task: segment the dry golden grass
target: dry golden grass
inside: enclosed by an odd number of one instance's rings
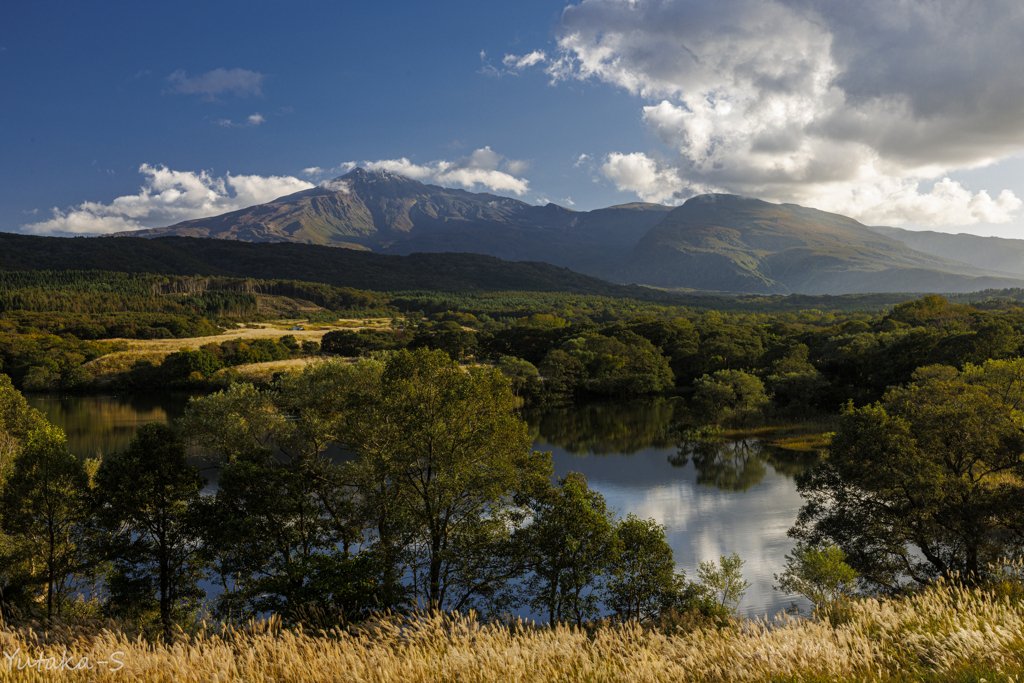
[[[304,320],[284,320],[273,323],[262,323],[256,328],[239,327],[227,330],[220,335],[203,337],[147,340],[115,339],[110,341],[125,343],[128,349],[108,354],[83,365],[92,377],[102,380],[130,370],[137,360],[147,360],[158,365],[168,355],[184,348],[195,350],[207,344],[239,339],[248,340],[263,338],[278,339],[287,335],[293,335],[297,341],[320,341],[324,334],[336,329],[356,330],[367,328],[379,329],[390,328],[391,320],[382,318],[365,320],[341,320],[336,324],[309,324]],[[270,364],[255,364],[251,366],[239,366],[239,372],[253,376],[268,376],[281,368],[275,368],[265,372]],[[282,366],[286,369],[301,368],[306,360],[280,361],[295,364]],[[299,331],[289,330],[296,325],[306,326],[307,330]]]
[[[0,646],[6,657],[0,664],[0,681],[285,681],[293,683],[349,681],[523,683],[564,681],[633,683],[671,681],[937,681],[956,680],[1019,681],[1024,665],[1024,610],[1018,605],[982,592],[946,586],[904,600],[863,600],[852,605],[847,622],[834,628],[827,623],[791,620],[771,629],[762,624],[668,636],[632,625],[603,628],[592,634],[572,627],[542,628],[479,624],[471,618],[444,616],[380,623],[356,633],[340,630],[309,632],[283,629],[275,620],[252,623],[246,628],[179,636],[174,644],[149,644],[113,630],[65,628],[43,635],[31,630],[0,629]],[[62,657],[94,663],[94,670],[69,673],[16,668],[18,664]],[[115,656],[124,666],[96,664]]]
[[[248,379],[269,379],[276,372],[300,370],[309,364],[321,361],[316,357],[304,357],[298,358],[235,366],[232,368]]]

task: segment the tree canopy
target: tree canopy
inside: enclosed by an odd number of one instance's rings
[[[893,589],[906,579],[924,583],[937,576],[980,575],[999,558],[1019,548],[1024,538],[1024,398],[1024,360],[988,361],[982,366],[969,366],[962,372],[947,366],[930,366],[915,371],[913,383],[889,390],[880,402],[860,408],[847,408],[826,459],[798,479],[799,489],[807,500],[790,535],[808,544],[833,543],[849,555],[847,560],[867,584]]]

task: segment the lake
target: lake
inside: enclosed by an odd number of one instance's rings
[[[773,591],[773,574],[780,572],[793,543],[786,535],[801,505],[793,477],[813,462],[811,457],[768,447],[754,440],[676,445],[666,434],[678,408],[674,400],[660,399],[642,403],[601,403],[568,408],[535,409],[524,412],[536,450],[551,451],[557,476],[579,471],[622,517],[629,513],[664,524],[679,568],[695,580],[698,562],[736,552],[746,561],[742,572],[751,585],[739,609],[752,618],[776,613],[790,605],[795,598]],[[30,404],[67,433],[69,449],[82,458],[124,449],[139,426],[149,421],[168,422],[184,414],[189,394],[151,394],[127,396],[25,396]]]

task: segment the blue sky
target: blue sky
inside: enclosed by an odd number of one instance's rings
[[[1024,77],[1020,73],[1024,16],[1017,0],[928,0],[843,2],[823,0],[614,0],[424,3],[399,1],[297,3],[11,3],[0,23],[0,231],[89,234],[162,225],[258,203],[339,175],[354,163],[398,170],[425,181],[584,209],[640,200],[677,204],[704,190],[732,192],[837,211],[871,223],[1024,237],[1021,202],[1024,193]]]

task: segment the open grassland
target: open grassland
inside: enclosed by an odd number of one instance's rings
[[[207,344],[219,344],[224,341],[265,339],[279,339],[287,335],[293,335],[298,342],[307,341],[319,342],[326,333],[334,330],[385,329],[391,326],[391,319],[382,318],[365,320],[346,320],[328,324],[310,324],[303,320],[287,320],[230,328],[219,335],[199,337],[143,340],[131,339],[115,339],[110,341],[119,343],[124,349],[100,357],[83,366],[91,376],[101,380],[130,370],[136,361],[145,360],[157,365],[168,355],[184,348],[195,350]],[[261,375],[265,373],[267,362],[250,366],[236,366],[242,374]],[[287,368],[301,368],[305,361],[281,361],[286,364],[292,362]],[[290,330],[295,326],[304,326],[306,330]],[[277,371],[283,368],[272,368],[270,373]]]
[[[293,335],[297,341],[319,341],[327,332],[337,329],[345,329],[382,328],[390,325],[390,319],[376,319],[368,321],[345,321],[334,324],[308,324],[303,320],[292,320],[259,324],[252,327],[240,327],[227,329],[224,333],[214,336],[173,339],[131,340],[112,340],[128,343],[128,350],[120,353],[155,354],[167,354],[175,352],[182,348],[197,349],[206,344],[239,339],[244,341],[262,338],[279,339],[287,335]],[[290,330],[294,326],[305,326],[306,330]]]
[[[315,357],[302,357],[291,359],[248,364],[233,367],[248,380],[269,380],[276,372],[301,371],[306,365],[321,361]]]
[[[382,622],[355,630],[304,631],[283,629],[276,620],[253,623],[245,628],[180,634],[173,644],[153,644],[115,629],[94,627],[63,627],[44,633],[29,629],[0,628],[0,681],[287,681],[291,683],[350,681],[520,683],[567,681],[591,682],[720,681],[875,681],[886,682],[937,681],[1024,682],[1024,608],[1016,601],[987,592],[946,585],[902,600],[863,600],[852,604],[842,624],[792,620],[770,627],[757,623],[671,636],[630,624],[588,631],[566,627],[549,628],[524,625],[483,625],[470,618],[444,615]],[[90,662],[94,669],[72,672],[40,671],[50,661]]]

